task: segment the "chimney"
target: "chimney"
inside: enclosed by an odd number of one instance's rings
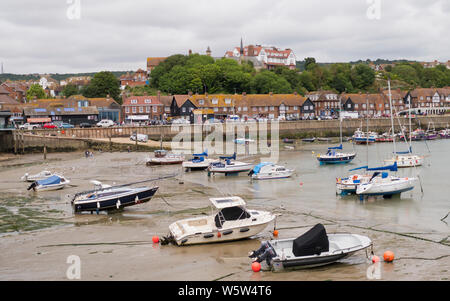
[[[273,92],[269,92],[269,95],[272,96],[273,96]]]
[[[294,95],[298,95],[297,91],[294,91]]]
[[[190,48],[188,52],[190,56],[191,54],[192,56],[192,50]]]
[[[246,96],[246,92],[243,92],[242,95],[245,96]]]
[[[189,97],[193,95],[192,91],[188,91],[188,93]]]
[[[208,94],[209,93],[205,92],[205,97],[208,98]]]
[[[109,99],[110,98],[110,94],[107,94],[106,98]]]

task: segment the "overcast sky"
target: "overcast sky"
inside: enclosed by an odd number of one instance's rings
[[[444,0],[275,0],[120,0],[0,0],[0,60],[4,65],[4,73],[53,73],[94,72],[104,70],[134,70],[146,67],[146,56],[168,56],[179,53],[187,54],[189,49],[202,54],[210,45],[213,57],[222,57],[226,51],[238,46],[242,37],[245,44],[259,44],[293,49],[299,61],[311,56],[320,62],[344,62],[368,58],[405,59],[429,61],[436,59],[446,61],[450,59],[450,0]]]

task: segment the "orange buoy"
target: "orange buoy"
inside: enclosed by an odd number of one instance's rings
[[[300,182],[300,186],[304,185],[303,184],[303,182]]]
[[[261,264],[259,262],[255,261],[256,262],[253,262],[251,266],[252,266],[252,270],[255,272],[259,272],[261,269]]]
[[[372,256],[372,262],[375,263],[379,262],[380,260],[381,259],[377,256],[376,255]]]
[[[159,237],[157,236],[153,236],[152,239],[153,243],[159,243]]]
[[[279,233],[278,230],[274,230],[273,233],[274,236],[278,236]]]
[[[217,237],[221,238],[219,237],[221,237],[221,233],[219,231],[217,234]]]
[[[391,251],[386,251],[383,256],[384,260],[384,261],[388,262],[392,262],[394,259],[394,253]]]

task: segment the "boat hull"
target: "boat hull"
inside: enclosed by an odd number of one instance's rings
[[[409,179],[407,180],[395,181],[388,183],[368,183],[359,185],[356,192],[358,195],[369,196],[389,196],[403,193],[414,189],[414,179]]]
[[[143,190],[139,192],[131,192],[127,194],[119,195],[108,198],[95,199],[91,200],[81,200],[73,202],[73,208],[76,213],[86,211],[95,212],[93,211],[111,210],[118,209],[139,204],[147,202],[151,199],[158,189],[160,187],[154,187]]]
[[[240,164],[235,166],[231,165],[227,165],[223,167],[218,167],[213,165],[209,166],[208,171],[214,174],[215,173],[232,173],[247,172],[251,170],[253,166],[253,164]]]
[[[351,155],[339,157],[324,157],[318,156],[317,159],[320,163],[321,164],[345,164],[350,162],[356,157],[356,153]]]
[[[423,157],[415,156],[399,156],[398,158],[394,159],[395,158],[383,161],[387,164],[393,164],[397,161],[397,167],[400,168],[404,168],[420,166],[423,164]]]
[[[289,172],[277,174],[272,174],[274,173],[268,174],[260,174],[262,173],[252,175],[252,179],[255,180],[262,180],[277,179],[288,178],[292,176],[293,172],[294,171],[289,171]]]

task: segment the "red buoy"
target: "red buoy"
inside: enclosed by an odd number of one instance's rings
[[[217,234],[217,237],[221,238],[219,237],[221,237],[221,233],[219,231]]]
[[[381,259],[377,256],[376,255],[372,256],[372,262],[375,263],[379,262],[380,260]]]
[[[152,239],[153,243],[159,243],[159,237],[157,236],[153,236]]]
[[[259,272],[261,269],[261,264],[258,262],[256,261],[252,263],[252,270],[255,272]]]
[[[278,236],[279,233],[278,230],[274,230],[273,233],[273,234],[275,237]]]
[[[394,253],[391,251],[386,251],[383,256],[384,260],[384,261],[388,262],[392,262],[394,259]]]

